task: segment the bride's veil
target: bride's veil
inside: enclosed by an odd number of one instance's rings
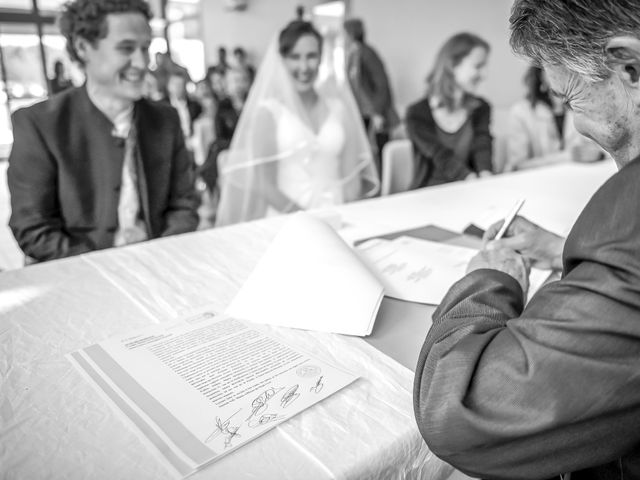
[[[308,125],[309,119],[278,50],[278,40],[276,36],[271,42],[241,114],[229,150],[221,153],[218,162],[221,194],[216,217],[216,225],[226,225],[261,218],[272,212],[266,193],[277,184],[277,169],[287,162],[298,162],[303,166],[314,150],[314,130],[296,132],[295,142],[287,144],[286,149],[279,147],[276,127],[280,111],[295,115]],[[371,150],[358,109],[344,72],[339,66],[344,64],[340,49],[336,47],[336,36],[324,37],[323,54],[315,86],[320,98],[331,108],[339,108],[344,130],[344,143],[339,160],[339,178],[332,187],[341,190],[342,201],[351,201],[375,195],[379,189],[379,180]],[[294,209],[298,199],[292,198],[291,204],[283,211]]]

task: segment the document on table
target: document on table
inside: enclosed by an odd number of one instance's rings
[[[307,214],[299,213],[292,216],[278,233],[259,262],[227,309],[225,314],[255,322],[303,329],[362,336],[370,334],[383,296],[383,286],[376,276],[331,227],[322,221]]]
[[[207,464],[234,450],[353,382],[357,377],[300,351],[261,331],[259,326],[253,326],[233,318],[202,314],[190,323],[180,322],[167,325],[157,325],[94,345],[67,355],[87,379],[134,425],[181,477],[188,476]]]
[[[406,236],[402,236],[391,240],[376,238],[360,244],[355,248],[361,258],[379,277],[383,285],[387,296],[402,300],[428,304],[439,304],[451,286],[464,276],[470,259],[477,253],[476,249],[429,241]],[[530,277],[530,294],[536,291],[549,275],[549,271],[532,269]]]

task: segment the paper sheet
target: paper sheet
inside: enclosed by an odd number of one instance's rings
[[[467,266],[472,257],[477,253],[475,249],[403,236],[392,240],[373,239],[359,245],[357,251],[362,259],[379,277],[384,286],[385,295],[402,300],[435,305],[440,303],[451,286],[465,275]],[[529,294],[532,295],[542,284],[548,276],[550,272],[532,268],[530,276],[530,285]]]
[[[383,296],[383,288],[381,283],[337,233],[325,223],[307,214],[300,213],[291,217],[277,235],[226,311],[228,315],[261,323],[311,330],[363,336],[371,333],[378,309]]]
[[[184,477],[259,436],[275,426],[334,393],[354,381],[357,377],[301,352],[241,321],[231,318],[203,314],[187,323],[155,326],[85,348],[67,356],[81,371],[142,433],[158,450],[179,475]]]

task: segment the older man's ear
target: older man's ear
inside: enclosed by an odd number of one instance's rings
[[[606,60],[607,64],[620,78],[627,87],[636,89],[640,95],[640,39],[633,36],[619,36],[611,39],[607,44],[605,48]]]

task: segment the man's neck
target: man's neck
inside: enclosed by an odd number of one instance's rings
[[[640,160],[640,145],[630,145],[618,150],[610,151],[609,152],[615,161],[616,165],[619,170],[628,164],[635,160]]]
[[[133,101],[119,98],[115,98],[87,81],[86,87],[88,95],[91,101],[98,109],[104,113],[107,118],[113,122],[126,111],[131,109],[133,106]]]

